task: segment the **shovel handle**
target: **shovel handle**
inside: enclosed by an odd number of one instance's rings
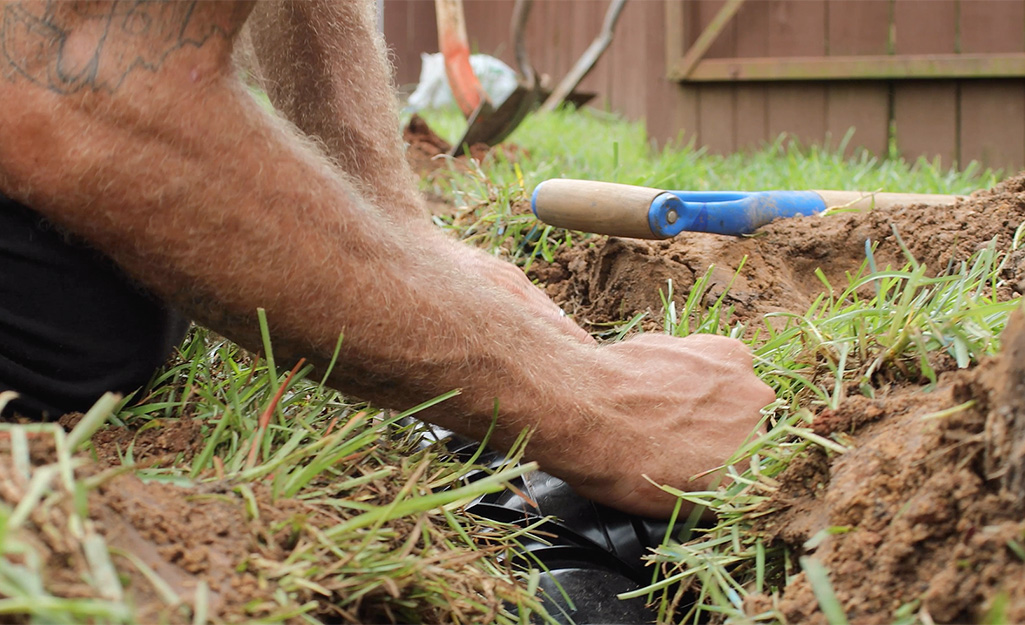
[[[814,192],[822,197],[828,208],[848,208],[856,210],[869,210],[877,208],[890,208],[896,206],[922,205],[939,206],[951,206],[965,196],[934,194],[893,193],[878,192],[874,193],[857,191],[839,191],[819,190]]]
[[[687,193],[613,183],[563,179],[552,179],[543,182],[536,188],[532,200],[532,211],[541,221],[558,227],[613,236],[649,239],[667,239],[684,231],[701,232],[737,236],[748,234],[777,218],[818,212],[826,208],[820,196],[813,192],[779,192],[744,193],[731,192]]]
[[[484,91],[470,63],[470,49],[467,34],[462,0],[435,0],[435,4],[439,42],[439,48],[443,55],[446,73],[453,97],[466,118],[470,117],[487,98],[482,95]]]

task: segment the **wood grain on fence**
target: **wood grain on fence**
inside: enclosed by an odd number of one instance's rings
[[[895,128],[897,144],[902,156],[912,161],[921,156],[931,160],[938,157],[943,165],[948,167],[957,162],[958,154],[957,112],[958,108],[958,84],[951,80],[896,83],[894,87]],[[898,54],[956,53],[956,40],[958,5],[957,0],[895,0],[894,51]]]
[[[888,84],[877,82],[842,81],[827,84],[826,138],[835,147],[853,130],[845,154],[850,155],[858,146],[876,154],[885,154],[888,148],[890,105],[890,89]],[[861,2],[842,1],[829,3],[827,17],[827,55],[832,56],[884,55],[890,50],[890,18],[891,4],[887,2]]]
[[[960,82],[960,108],[959,149],[962,162],[977,160],[996,167],[1021,168],[1025,162],[1025,81],[1004,81],[981,80]],[[1025,52],[1025,3],[1003,0],[974,0],[960,3],[960,52],[967,53]]]

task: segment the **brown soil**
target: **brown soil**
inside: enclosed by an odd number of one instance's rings
[[[248,519],[241,500],[224,496],[211,489],[204,493],[196,493],[170,484],[144,483],[132,476],[121,476],[102,486],[91,498],[91,510],[110,547],[133,554],[160,576],[177,594],[192,605],[200,580],[209,586],[208,606],[212,615],[237,621],[246,615],[245,603],[266,598],[266,583],[262,589],[258,575],[240,567],[248,558],[258,556],[270,560],[283,558],[284,552],[257,539],[266,529],[267,518]],[[141,609],[137,616],[140,622],[157,622],[163,618],[181,618],[188,615],[165,605],[149,582],[134,578],[131,588],[137,604]],[[117,562],[123,570],[138,570],[130,561]]]
[[[823,563],[830,573],[831,584],[852,623],[891,623],[900,606],[918,601],[936,623],[981,622],[998,596],[1008,600],[999,622],[1025,622],[1025,563],[1012,547],[1025,539],[1025,500],[1002,487],[1006,466],[987,466],[987,446],[994,442],[989,424],[1002,413],[1001,390],[1006,388],[1007,359],[992,359],[974,370],[945,373],[935,391],[927,394],[912,386],[893,388],[876,400],[854,396],[827,419],[816,420],[816,430],[824,435],[832,429],[855,433],[853,449],[832,459],[819,451],[790,466],[781,478],[783,487],[769,505],[777,511],[763,519],[758,530],[771,542],[783,542],[800,555],[809,555]],[[790,623],[826,623],[804,572],[795,574],[779,596],[779,607]],[[929,415],[975,400],[975,404],[949,416],[930,419]],[[1025,327],[1018,327],[1007,340],[1025,341]],[[804,548],[809,538],[825,536],[813,549]],[[766,605],[766,600],[749,599],[751,607]],[[1024,361],[1011,363],[1020,376]],[[828,528],[843,528],[830,536]]]
[[[403,131],[403,138],[407,146],[407,160],[415,172],[422,177],[429,177],[439,170],[447,167],[466,168],[466,154],[462,150],[454,159],[444,156],[450,152],[452,145],[437,135],[422,118],[414,114]],[[469,158],[481,162],[498,152],[510,160],[514,160],[523,152],[522,148],[511,144],[501,144],[492,148],[483,142],[469,146]]]
[[[188,463],[202,447],[204,443],[201,424],[189,418],[180,419],[159,419],[153,422],[144,429],[138,430],[128,427],[110,427],[102,429],[93,436],[92,441],[95,455],[102,464],[116,466],[123,463],[120,459],[130,455],[136,464],[161,464],[167,466],[176,462]],[[83,416],[79,413],[72,413],[62,417],[59,422],[64,428],[70,431]]]
[[[989,622],[1025,622],[1025,564],[1020,547],[1025,544],[1025,320],[1020,313],[1005,334],[1005,353],[971,370],[947,370],[931,393],[914,382],[899,382],[876,390],[876,399],[867,399],[852,387],[840,409],[815,415],[814,428],[821,436],[842,431],[854,447],[839,456],[817,449],[797,458],[780,479],[780,487],[758,529],[770,543],[787,545],[797,556],[808,555],[824,563],[837,596],[852,623],[891,623],[899,607],[916,601],[936,623],[981,622],[993,608]],[[657,292],[672,278],[676,294],[683,294],[714,264],[706,305],[720,296],[746,258],[725,301],[736,308],[734,319],[757,325],[762,315],[775,311],[804,312],[825,287],[813,272],[820,268],[834,287],[844,287],[865,259],[865,240],[879,243],[875,255],[878,266],[905,264],[896,233],[916,259],[936,273],[965,260],[993,239],[1005,251],[1025,216],[1025,174],[943,210],[922,206],[776,221],[756,236],[742,239],[687,233],[668,241],[654,242],[599,237],[558,253],[553,263],[536,262],[530,272],[553,298],[585,324],[620,322],[647,310],[650,325],[661,324],[662,306]],[[791,579],[775,597],[751,596],[746,603],[752,616],[776,604],[789,623],[826,623],[817,601],[796,560]],[[1002,298],[1018,297],[1025,289],[1025,248],[1012,253],[1003,270]],[[922,418],[971,401],[975,403],[947,417]],[[812,550],[803,547],[810,538],[825,536]]]

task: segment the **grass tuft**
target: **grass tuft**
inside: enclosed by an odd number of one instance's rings
[[[744,445],[725,466],[734,482],[713,492],[679,493],[680,498],[717,511],[718,523],[683,545],[667,540],[651,558],[663,571],[662,579],[626,597],[662,592],[660,620],[699,623],[712,619],[749,620],[742,607],[745,595],[768,592],[767,579],[786,580],[791,555],[781,546],[768,547],[749,529],[759,516],[772,512],[766,505],[777,486],[776,478],[796,455],[813,446],[832,454],[844,453],[847,442],[840,433],[825,437],[811,431],[811,415],[823,408],[837,408],[848,392],[872,396],[878,384],[899,379],[937,383],[937,371],[949,362],[964,368],[999,349],[999,336],[1011,312],[1021,304],[1018,300],[1000,301],[996,293],[1006,256],[991,243],[965,262],[934,278],[909,254],[902,268],[875,268],[870,256],[843,288],[830,285],[821,274],[825,290],[804,314],[772,313],[756,329],[725,325],[718,301],[706,309],[691,303],[694,293],[703,291],[700,279],[681,307],[674,304],[671,286],[663,299],[665,331],[675,334],[700,331],[743,337],[753,348],[757,373],[777,392],[777,401],[765,411],[772,428]],[[808,558],[801,562],[830,623],[846,623],[821,564]],[[687,592],[696,592],[697,600],[688,608],[677,613],[669,607],[681,605]],[[964,404],[927,417],[940,419],[969,407]],[[757,620],[782,621],[775,611],[760,615]],[[832,528],[839,533],[850,528]]]

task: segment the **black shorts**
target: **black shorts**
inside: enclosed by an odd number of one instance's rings
[[[87,410],[105,391],[129,393],[145,384],[183,338],[188,321],[131,281],[109,259],[52,226],[38,214],[0,194],[0,391],[15,390],[20,396],[3,412],[34,418],[56,418],[67,412]]]

